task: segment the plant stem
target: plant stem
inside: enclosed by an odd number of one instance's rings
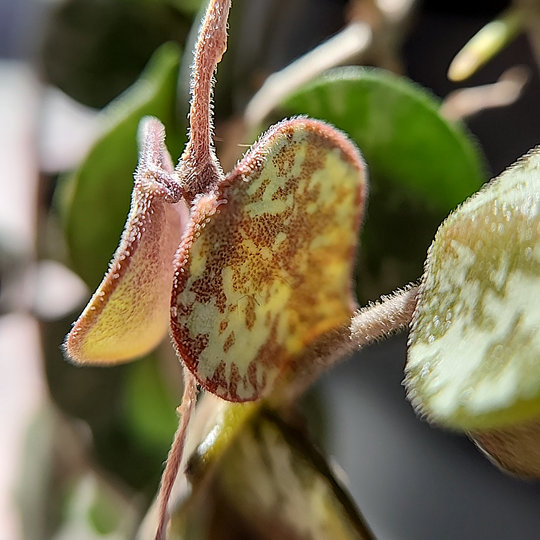
[[[388,296],[383,296],[379,302],[368,305],[357,312],[351,320],[350,332],[351,349],[359,349],[373,342],[384,338],[403,329],[410,324],[417,302],[418,286],[413,286]]]
[[[417,304],[419,287],[411,286],[387,296],[383,296],[379,302],[372,303],[355,313],[351,319],[350,325],[333,331],[327,334],[308,349],[297,362],[293,365],[285,376],[279,389],[270,399],[270,404],[279,407],[283,404],[289,404],[293,402],[325,372],[342,360],[345,356],[374,342],[382,339],[407,327],[411,322]]]
[[[188,143],[177,167],[178,172],[184,186],[184,197],[191,202],[199,193],[207,193],[223,176],[222,168],[216,156],[212,139],[213,133],[213,121],[212,98],[214,79],[214,73],[227,47],[227,20],[230,7],[230,0],[210,0],[205,16],[199,31],[192,68],[191,81],[190,134]]]
[[[198,194],[206,193],[223,178],[223,172],[216,156],[212,140],[213,130],[212,94],[214,82],[213,74],[227,47],[227,20],[230,7],[230,0],[210,0],[198,35],[191,78],[190,137],[176,170],[180,181],[184,199],[190,203]],[[184,367],[184,393],[180,410],[182,416],[167,461],[158,496],[158,525],[154,540],[165,540],[167,523],[169,519],[168,507],[170,496],[182,462],[189,423],[196,403],[197,386],[196,378]]]
[[[184,368],[184,392],[181,405],[178,409],[181,415],[180,423],[175,435],[173,443],[167,459],[166,466],[162,478],[160,489],[158,496],[158,525],[155,536],[155,540],[166,540],[166,528],[169,518],[168,505],[171,493],[182,462],[185,444],[190,420],[195,407],[197,394],[197,381],[188,369]]]
[[[328,69],[346,63],[367,50],[372,42],[372,33],[368,24],[363,22],[354,22],[328,40],[283,69],[269,76],[259,90],[253,97],[247,106],[244,115],[246,125],[251,128],[257,127],[276,106],[285,98],[296,90]]]
[[[514,2],[515,6],[521,10],[524,29],[527,33],[531,47],[536,58],[537,65],[540,66],[540,3],[536,0],[515,0]]]

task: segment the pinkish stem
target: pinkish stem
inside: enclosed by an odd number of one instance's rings
[[[213,134],[212,97],[215,70],[227,47],[227,20],[230,7],[230,0],[211,0],[199,32],[192,69],[191,86],[192,98],[190,112],[190,138],[182,157],[177,167],[178,172],[184,187],[184,197],[191,202],[199,193],[206,193],[224,176],[221,166],[215,154],[212,138]]]
[[[210,0],[203,22],[200,28],[195,50],[194,62],[192,67],[191,88],[192,98],[190,112],[190,138],[176,170],[181,184],[184,198],[190,203],[199,193],[207,193],[224,175],[216,155],[212,141],[213,129],[212,106],[213,74],[227,47],[227,20],[230,7],[230,0]],[[197,384],[195,379],[189,371],[184,369],[185,387],[181,408],[182,418],[169,454],[158,497],[159,522],[154,540],[166,540],[166,529],[169,518],[168,506],[171,493],[182,461],[189,423],[196,402]]]
[[[413,286],[387,296],[383,296],[380,301],[368,305],[356,312],[351,319],[349,327],[343,327],[327,334],[324,339],[306,351],[298,365],[294,366],[292,370],[294,374],[293,379],[287,379],[281,390],[271,397],[271,403],[276,406],[292,403],[325,372],[332,368],[349,354],[366,346],[375,341],[383,339],[408,327],[411,323],[418,300],[419,286]]]
[[[154,540],[166,540],[166,530],[169,519],[168,505],[171,493],[182,462],[186,438],[188,432],[189,422],[196,404],[197,388],[197,384],[196,380],[188,370],[184,368],[184,393],[181,406],[179,408],[181,415],[180,423],[167,459],[165,470],[162,477],[161,485],[158,497],[158,526]]]
[[[359,349],[373,342],[384,338],[407,327],[411,322],[418,299],[418,285],[381,298],[379,302],[366,306],[357,312],[351,320],[350,331],[351,344],[353,349]]]

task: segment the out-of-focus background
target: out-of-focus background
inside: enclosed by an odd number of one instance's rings
[[[173,40],[189,52],[193,42],[190,31],[199,14],[200,0],[0,0],[0,477],[0,540],[129,538],[153,498],[176,423],[175,407],[181,399],[181,370],[166,344],[157,354],[132,365],[109,369],[77,368],[64,362],[60,349],[64,336],[91,293],[88,283],[105,271],[105,267],[72,270],[75,256],[63,232],[62,198],[68,197],[68,173],[78,167],[104,129],[99,111],[136,81],[157,46]],[[478,539],[537,539],[540,531],[540,485],[507,477],[493,467],[467,438],[436,430],[415,416],[401,385],[406,351],[406,336],[398,336],[355,355],[323,378],[310,393],[310,403],[315,403],[321,426],[316,438],[343,472],[345,484],[379,540]],[[226,154],[228,139],[235,140],[236,120],[267,76],[281,69],[336,33],[354,18],[369,20],[373,5],[384,4],[387,13],[407,9],[407,17],[385,26],[385,45],[378,54],[350,60],[388,68],[415,81],[443,100],[458,89],[493,84],[509,71],[521,91],[506,106],[483,108],[480,103],[461,115],[486,155],[491,178],[540,141],[539,66],[527,34],[522,34],[468,80],[458,83],[448,81],[447,70],[451,60],[472,35],[512,4],[503,1],[303,0],[233,0],[230,52],[219,72],[216,93],[216,142],[231,163],[239,156]],[[178,87],[178,136],[172,142],[177,158],[185,131],[186,87]],[[357,270],[361,296],[370,301],[392,289],[362,288],[362,266]],[[183,58],[180,70],[185,73],[190,59]],[[104,247],[109,256],[115,247]]]

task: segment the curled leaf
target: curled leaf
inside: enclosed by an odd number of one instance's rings
[[[102,111],[101,116],[104,131],[78,169],[61,183],[55,194],[56,203],[63,215],[70,260],[73,268],[93,291],[101,282],[105,268],[117,246],[129,208],[129,201],[133,186],[132,174],[137,164],[138,155],[136,139],[138,125],[142,117],[150,115],[159,118],[167,128],[167,144],[173,155],[178,155],[185,142],[184,134],[180,135],[177,125],[175,104],[180,52],[177,46],[172,43],[167,43],[157,49],[139,79],[125,92]]]
[[[164,128],[156,119],[148,118],[141,124],[142,146],[139,164],[135,177],[131,208],[120,245],[105,277],[66,340],[66,352],[74,362],[103,364],[127,361],[143,355],[153,349],[165,336],[168,326],[170,289],[173,275],[173,259],[187,220],[187,207],[181,196],[179,185],[173,175],[173,165],[164,144]]]

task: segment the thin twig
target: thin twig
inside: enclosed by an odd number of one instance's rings
[[[469,118],[473,115],[485,109],[508,106],[514,103],[521,95],[523,90],[531,76],[530,70],[526,67],[522,66],[515,66],[505,71],[496,83],[469,88],[463,88],[450,93],[445,99],[440,109],[440,113],[446,118],[453,121]]]
[[[339,33],[289,65],[282,70],[269,76],[247,106],[244,115],[245,123],[250,127],[258,126],[271,111],[286,97],[303,85],[322,73],[329,68],[344,64],[363,53],[372,43],[372,33],[368,24],[361,22],[356,22],[349,25]]]
[[[158,495],[158,526],[154,540],[166,540],[166,529],[169,518],[168,505],[171,493],[182,462],[185,444],[190,420],[196,403],[197,389],[197,381],[188,369],[184,368],[184,392],[181,405],[179,409],[181,416],[180,424],[175,435],[173,443],[167,459],[165,470],[162,477],[160,491]]]
[[[540,66],[540,3],[536,0],[515,0],[513,2],[522,14],[523,27],[527,33],[528,40],[536,59],[537,66]]]

